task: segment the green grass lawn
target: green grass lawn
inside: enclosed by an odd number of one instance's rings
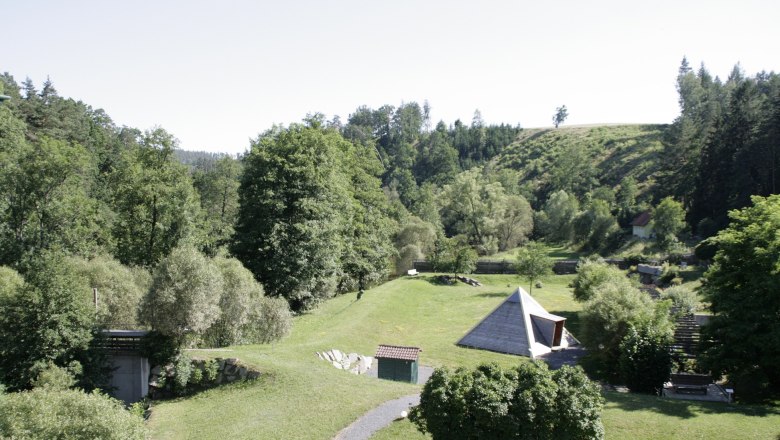
[[[211,390],[194,396],[155,404],[149,423],[155,439],[192,438],[218,438],[228,435],[232,438],[285,438],[328,439],[363,413],[384,401],[419,391],[418,386],[351,375],[317,359],[315,352],[335,348],[350,352],[373,355],[379,343],[419,346],[423,349],[420,363],[433,366],[472,366],[491,361],[507,366],[525,362],[525,358],[458,347],[454,343],[513,291],[519,283],[519,277],[506,275],[476,276],[485,285],[476,288],[460,283],[451,287],[432,283],[432,274],[413,278],[401,278],[370,290],[357,302],[354,294],[335,297],[313,312],[296,318],[291,336],[274,345],[233,347],[228,351],[193,353],[208,356],[236,357],[264,372],[264,377],[252,384],[234,385]],[[553,313],[574,313],[577,309],[566,287],[572,278],[568,277],[549,277],[543,289],[534,289],[535,297]]]
[[[663,399],[655,396],[609,392],[605,394],[606,404],[602,416],[607,439],[658,440],[687,439],[715,439],[726,440],[759,439],[774,440],[780,436],[780,409],[760,406],[736,405],[728,405],[720,403],[697,402]],[[397,421],[374,435],[371,440],[399,439],[410,440],[431,438],[422,434],[407,420]]]
[[[365,412],[384,401],[419,391],[419,386],[352,375],[317,359],[314,353],[332,348],[372,355],[379,343],[420,346],[422,365],[457,367],[472,367],[484,362],[496,362],[506,367],[526,362],[525,358],[459,347],[454,343],[505,299],[521,282],[519,277],[511,275],[476,275],[484,286],[475,288],[461,283],[451,286],[434,284],[432,274],[412,278],[404,277],[367,291],[359,302],[353,294],[336,297],[309,314],[295,318],[292,334],[277,344],[232,347],[227,351],[204,351],[193,353],[202,356],[236,357],[265,373],[261,379],[251,383],[235,384],[210,390],[190,397],[155,403],[149,423],[154,439],[209,438],[250,439],[265,438],[329,439]],[[780,415],[765,408],[666,401],[650,396],[621,395],[607,394],[608,402],[603,416],[608,438],[772,438],[780,433]],[[572,300],[568,285],[574,276],[548,276],[542,289],[533,289],[533,295],[550,312],[568,317],[567,326],[576,337],[578,331],[576,313],[581,306]],[[377,438],[423,438],[409,422],[398,422],[377,434]]]
[[[579,252],[572,250],[566,246],[560,245],[547,245],[548,252],[547,255],[554,260],[578,260],[582,254]],[[480,259],[491,260],[509,260],[514,261],[516,258],[517,252],[520,247],[515,248],[500,252],[493,255],[482,258]]]

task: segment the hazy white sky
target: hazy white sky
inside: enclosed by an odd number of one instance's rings
[[[675,75],[684,54],[695,68],[703,61],[712,74],[725,78],[737,61],[748,74],[780,69],[780,1],[758,1],[522,1],[398,0],[379,2],[368,0],[340,1],[67,1],[9,0],[2,3],[0,70],[11,72],[19,82],[30,76],[38,86],[50,75],[60,94],[106,110],[116,123],[145,129],[159,124],[179,138],[183,149],[234,152],[245,151],[251,139],[275,123],[299,122],[310,111],[341,116],[344,121],[357,106],[430,101],[434,121],[470,120],[477,108],[488,123],[519,123],[524,127],[550,126],[555,107],[565,104],[569,110],[568,124],[636,122],[669,123],[678,114]]]

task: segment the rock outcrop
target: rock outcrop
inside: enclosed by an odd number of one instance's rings
[[[355,374],[364,374],[373,366],[373,357],[361,355],[356,353],[345,353],[337,349],[332,349],[324,352],[316,352],[316,356],[320,359],[331,363],[335,368],[345,370]]]

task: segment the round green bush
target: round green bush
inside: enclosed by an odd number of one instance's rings
[[[0,394],[0,438],[13,438],[34,440],[65,439],[141,440],[146,438],[146,430],[141,418],[124,409],[121,402],[98,392],[86,393],[79,390],[57,390],[45,388],[37,388],[33,390],[16,393]]]

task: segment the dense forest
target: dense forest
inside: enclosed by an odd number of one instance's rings
[[[181,151],[175,137],[160,126],[145,130],[117,125],[104,111],[59,95],[50,79],[38,89],[29,78],[19,85],[8,72],[0,76],[0,93],[9,97],[0,107],[0,380],[11,390],[30,388],[35,381],[64,369],[87,390],[99,385],[106,372],[92,348],[101,328],[145,328],[158,332],[173,348],[168,357],[184,346],[221,346],[274,341],[289,332],[291,313],[303,313],[335,294],[366,289],[410,268],[414,259],[426,258],[440,271],[468,272],[478,257],[515,249],[531,240],[562,244],[586,253],[611,254],[631,241],[628,225],[639,213],[652,212],[659,250],[673,253],[728,226],[727,211],[748,206],[752,196],[776,195],[780,122],[780,78],[774,72],[746,76],[737,65],[724,82],[702,67],[695,73],[684,59],[677,78],[680,114],[670,125],[626,125],[537,129],[486,124],[478,110],[470,122],[431,122],[428,102],[358,108],[344,121],[315,113],[287,126],[274,126],[260,133],[240,156]]]
[[[234,255],[250,270],[270,295],[285,297],[295,311],[302,311],[334,293],[365,288],[409,267],[413,259],[429,258],[444,268],[458,261],[514,248],[529,239],[566,243],[590,252],[610,253],[626,240],[625,230],[632,218],[671,197],[685,209],[688,235],[709,236],[727,225],[726,211],[748,205],[751,195],[777,194],[778,132],[780,125],[780,81],[777,74],[762,72],[748,78],[737,65],[725,81],[711,75],[704,66],[694,72],[684,58],[677,79],[681,115],[669,125],[574,127],[523,130],[520,126],[486,124],[477,109],[470,122],[432,123],[428,102],[358,108],[344,120],[312,114],[299,123],[272,127],[253,140],[246,154],[239,157],[181,151],[174,136],[158,126],[145,131],[115,124],[105,112],[80,101],[61,97],[49,79],[38,89],[29,78],[20,85],[6,72],[0,79],[4,94],[11,97],[0,109],[0,137],[3,168],[0,172],[0,263],[23,273],[37,254],[47,250],[88,259],[106,255],[129,267],[152,269],[178,245],[189,244],[208,256]]]

